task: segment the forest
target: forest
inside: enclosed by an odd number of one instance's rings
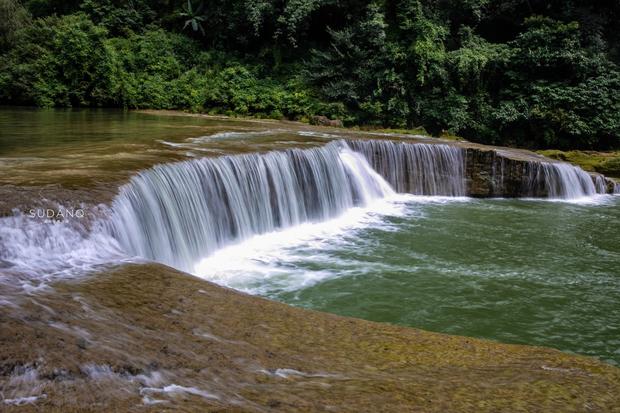
[[[476,142],[544,149],[614,149],[620,147],[620,1],[552,0],[279,0],[0,0],[0,104],[48,107],[104,107],[174,109],[205,113],[307,121],[316,115],[342,120],[346,126],[361,125],[380,128],[423,128],[431,134],[455,134]]]

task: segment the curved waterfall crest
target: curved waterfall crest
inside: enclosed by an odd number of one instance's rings
[[[352,151],[343,141],[329,143],[324,147],[303,150],[299,149],[194,160],[156,166],[137,175],[121,191],[111,206],[114,212],[110,224],[110,232],[127,252],[187,270],[200,258],[229,243],[264,233],[310,221],[323,221],[336,216],[352,207],[365,205],[371,201],[394,193],[389,184],[371,168],[361,155]]]
[[[178,163],[159,165],[136,175],[124,186],[112,205],[113,213],[108,226],[110,233],[127,253],[168,264],[190,272],[197,260],[226,245],[257,235],[309,222],[319,222],[338,216],[351,207],[366,205],[373,200],[399,192],[419,195],[464,196],[468,194],[467,150],[454,145],[398,142],[383,140],[335,140],[322,147],[197,159]],[[596,181],[586,172],[569,164],[530,162],[522,177],[522,193],[526,196],[544,196],[568,199],[594,195],[605,191],[604,181]]]
[[[381,140],[338,140],[321,147],[198,159],[155,166],[136,175],[122,188],[110,207],[89,232],[78,222],[33,220],[25,215],[0,218],[0,266],[37,275],[45,268],[59,273],[77,267],[86,269],[97,263],[113,261],[129,255],[157,261],[191,272],[198,261],[221,248],[254,236],[309,222],[320,222],[342,215],[347,210],[397,193],[410,193],[418,195],[461,196],[472,194],[472,185],[492,185],[491,196],[519,196],[576,199],[613,191],[613,183],[600,175],[591,175],[577,167],[564,163],[513,160],[496,151],[486,170],[477,169],[476,152],[455,145]],[[615,185],[615,193],[620,192],[620,185]]]

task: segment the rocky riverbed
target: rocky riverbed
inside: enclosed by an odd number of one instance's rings
[[[614,412],[620,405],[620,370],[595,360],[543,348],[500,344],[495,342],[438,334],[304,310],[235,292],[159,265],[126,265],[103,270],[86,279],[56,283],[46,290],[25,295],[0,312],[0,382],[3,398],[2,411],[103,411],[329,411],[348,412],[371,411],[470,412],[522,411],[527,412]]]

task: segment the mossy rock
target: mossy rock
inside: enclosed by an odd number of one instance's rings
[[[547,150],[538,152],[549,158],[563,161],[567,161],[568,159],[567,155],[564,151],[558,150]]]
[[[620,157],[615,157],[603,161],[594,167],[596,171],[603,174],[607,176],[616,177],[620,177]]]

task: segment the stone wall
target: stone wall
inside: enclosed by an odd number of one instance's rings
[[[555,161],[527,151],[479,146],[474,147],[465,147],[466,155],[466,161],[465,172],[467,184],[467,195],[474,197],[549,197],[549,187],[542,178],[543,174],[537,172],[544,165]],[[613,180],[597,173],[588,173],[595,185],[604,188],[605,192],[611,194],[616,190],[618,184]]]

